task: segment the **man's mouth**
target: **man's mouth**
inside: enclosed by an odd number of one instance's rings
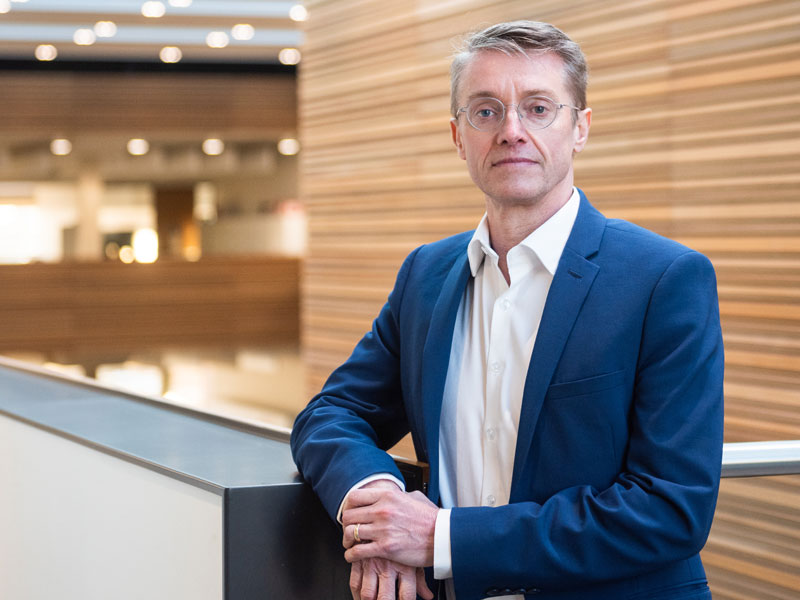
[[[531,158],[521,157],[509,157],[493,162],[492,164],[493,166],[514,165],[518,164],[521,165],[527,165],[536,164],[539,162]]]

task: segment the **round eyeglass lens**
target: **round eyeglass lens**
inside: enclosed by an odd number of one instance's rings
[[[467,117],[470,124],[477,129],[483,131],[490,131],[496,129],[502,123],[505,113],[505,107],[499,100],[492,98],[475,98],[467,105],[466,110]]]
[[[543,97],[532,96],[524,99],[520,102],[518,109],[521,117],[528,127],[535,129],[547,128],[554,120],[557,114],[557,107],[553,101]]]

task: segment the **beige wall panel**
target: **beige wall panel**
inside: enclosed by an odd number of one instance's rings
[[[330,371],[346,358],[383,304],[403,257],[419,244],[475,227],[483,211],[483,202],[452,147],[449,130],[449,58],[456,35],[496,21],[527,17],[554,22],[581,43],[592,67],[588,102],[595,112],[589,144],[576,161],[576,181],[607,216],[626,218],[705,252],[717,267],[726,352],[726,441],[800,438],[800,101],[800,4],[795,0],[637,1],[450,1],[311,0],[300,80],[300,117],[303,142],[302,195],[309,209],[311,237],[302,283],[302,341],[309,372],[309,394],[317,391]],[[800,594],[800,565],[780,552],[798,541],[798,483],[778,478],[727,483],[706,557],[716,599],[784,599]],[[791,507],[765,496],[779,493],[795,502]]]

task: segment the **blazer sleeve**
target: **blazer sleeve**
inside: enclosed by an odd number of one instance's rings
[[[653,289],[644,321],[630,415],[630,434],[623,469],[607,490],[580,485],[559,491],[542,503],[522,502],[500,507],[453,508],[451,515],[451,542],[456,593],[460,600],[480,599],[490,588],[557,590],[635,576],[696,554],[704,546],[712,521],[720,478],[723,420],[723,352],[715,276],[709,260],[692,250],[675,258],[662,274]]]
[[[360,341],[347,361],[333,372],[319,393],[297,417],[291,435],[291,450],[300,473],[309,482],[334,520],[338,509],[347,492],[359,481],[375,473],[390,473],[403,482],[403,477],[386,451],[397,443],[409,430],[402,395],[400,377],[400,342],[398,317],[405,288],[418,248],[407,257],[398,273],[394,287],[386,303],[373,323],[372,328]]]

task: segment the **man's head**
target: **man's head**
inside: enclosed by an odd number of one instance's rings
[[[455,58],[453,68],[453,112],[451,131],[459,156],[466,161],[471,178],[484,193],[490,206],[530,206],[542,216],[553,214],[571,196],[573,183],[573,156],[586,146],[592,111],[585,106],[586,63],[580,48],[558,29],[545,23],[516,22],[496,25],[470,37],[463,51]]]
[[[570,102],[581,109],[586,108],[586,91],[588,79],[588,69],[585,57],[579,45],[570,39],[564,32],[550,24],[531,21],[515,21],[493,25],[467,37],[453,59],[451,66],[451,113],[455,117],[459,107],[459,86],[465,67],[476,54],[485,51],[497,51],[511,56],[550,52],[560,57],[563,61],[567,87],[571,95]]]

